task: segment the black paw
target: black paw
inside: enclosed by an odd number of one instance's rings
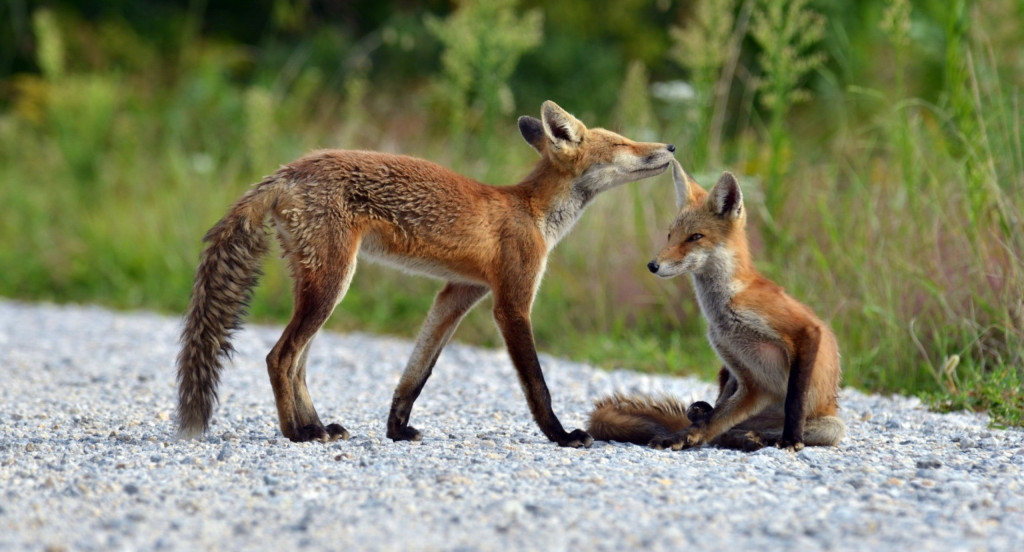
[[[325,429],[329,436],[329,441],[334,441],[339,439],[343,440],[347,440],[350,438],[350,434],[344,427],[339,424],[334,423],[326,426]]]
[[[744,435],[745,441],[741,449],[746,452],[753,452],[765,447],[767,443],[763,437],[758,432],[751,430]]]
[[[680,450],[686,446],[686,439],[687,433],[684,431],[679,433],[669,434],[665,434],[656,436],[649,441],[648,446],[658,450],[670,449],[675,450]]]
[[[713,410],[713,407],[708,403],[704,401],[696,401],[689,406],[686,412],[686,416],[692,424],[704,423],[710,418]]]
[[[803,449],[805,445],[802,440],[781,439],[776,443],[776,447],[782,449],[787,450],[791,452],[798,452]]]
[[[420,441],[422,437],[421,433],[412,426],[399,426],[397,427],[390,427],[387,432],[387,437],[395,441]]]
[[[580,429],[576,429],[555,440],[560,447],[581,448],[589,448],[593,443],[593,438],[586,432]]]
[[[321,424],[311,424],[299,428],[293,435],[289,436],[290,440],[294,442],[300,442],[319,441],[326,442],[331,440],[330,435],[326,429]]]
[[[329,442],[341,439],[349,439],[349,433],[344,427],[339,424],[331,424],[325,427],[320,424],[309,424],[298,429],[293,435],[289,436],[290,440],[294,442],[307,442],[312,441]]]

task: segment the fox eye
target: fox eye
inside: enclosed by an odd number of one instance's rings
[[[694,242],[698,241],[703,238],[704,238],[704,235],[699,233],[695,233],[686,238],[686,242]]]

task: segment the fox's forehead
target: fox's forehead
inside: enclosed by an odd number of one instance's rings
[[[676,218],[670,228],[670,233],[683,232],[687,233],[697,231],[707,232],[712,230],[727,231],[729,224],[725,221],[714,216],[709,209],[706,202],[701,202],[696,205],[683,207],[677,214]]]
[[[703,206],[695,207],[685,207],[678,212],[676,218],[671,225],[670,230],[672,232],[690,229],[702,224],[706,225],[710,221],[707,217],[702,215],[697,211],[702,210]]]
[[[591,129],[588,129],[588,139],[590,140],[602,142],[622,142],[631,143],[633,141],[621,135],[603,128],[595,128]]]

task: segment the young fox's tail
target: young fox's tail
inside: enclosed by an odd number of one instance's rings
[[[200,258],[180,340],[182,347],[177,359],[179,400],[177,410],[178,435],[182,438],[194,438],[207,430],[216,399],[222,358],[228,358],[233,351],[230,341],[231,334],[240,328],[247,306],[260,275],[260,260],[268,248],[268,236],[264,226],[266,213],[277,195],[274,177],[269,177],[244,195],[203,238],[207,244]]]
[[[654,437],[668,435],[680,431],[692,425],[686,414],[687,407],[679,401],[667,396],[653,397],[642,395],[629,395],[616,393],[595,402],[594,409],[590,416],[587,431],[595,440],[628,442],[638,444],[647,445]]]
[[[671,435],[691,426],[691,417],[708,415],[711,411],[706,403],[695,403],[688,408],[681,402],[669,396],[652,397],[644,395],[628,395],[617,393],[596,401],[586,430],[596,440],[611,440],[646,445],[655,437]],[[728,449],[754,450],[766,445],[773,445],[781,439],[784,421],[782,417],[755,417],[724,433],[712,441],[713,445]],[[846,434],[846,426],[838,416],[826,415],[807,418],[804,427],[804,444],[810,446],[835,446]]]

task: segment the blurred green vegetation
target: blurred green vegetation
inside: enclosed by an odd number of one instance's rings
[[[179,313],[187,302],[202,235],[253,182],[313,147],[374,149],[418,155],[494,184],[511,184],[528,172],[536,154],[518,137],[515,116],[538,113],[540,102],[551,98],[592,126],[607,126],[637,139],[674,142],[684,165],[707,185],[724,168],[740,174],[751,213],[750,230],[759,267],[832,323],[840,339],[846,383],[866,389],[917,394],[940,407],[988,410],[997,424],[1022,424],[1024,353],[1024,163],[1021,104],[1024,79],[1024,6],[1016,0],[717,1],[673,2],[667,0],[446,2],[269,0],[117,1],[0,2],[0,237],[0,295],[21,299],[95,303]],[[640,182],[601,196],[553,254],[533,315],[542,350],[609,366],[711,377],[718,367],[687,280],[654,280],[643,265],[659,247],[672,217],[672,189],[666,177]],[[414,336],[439,284],[364,263],[329,327]],[[255,320],[284,322],[292,301],[282,262],[271,259],[251,310]],[[499,346],[487,303],[465,320],[457,339]]]

